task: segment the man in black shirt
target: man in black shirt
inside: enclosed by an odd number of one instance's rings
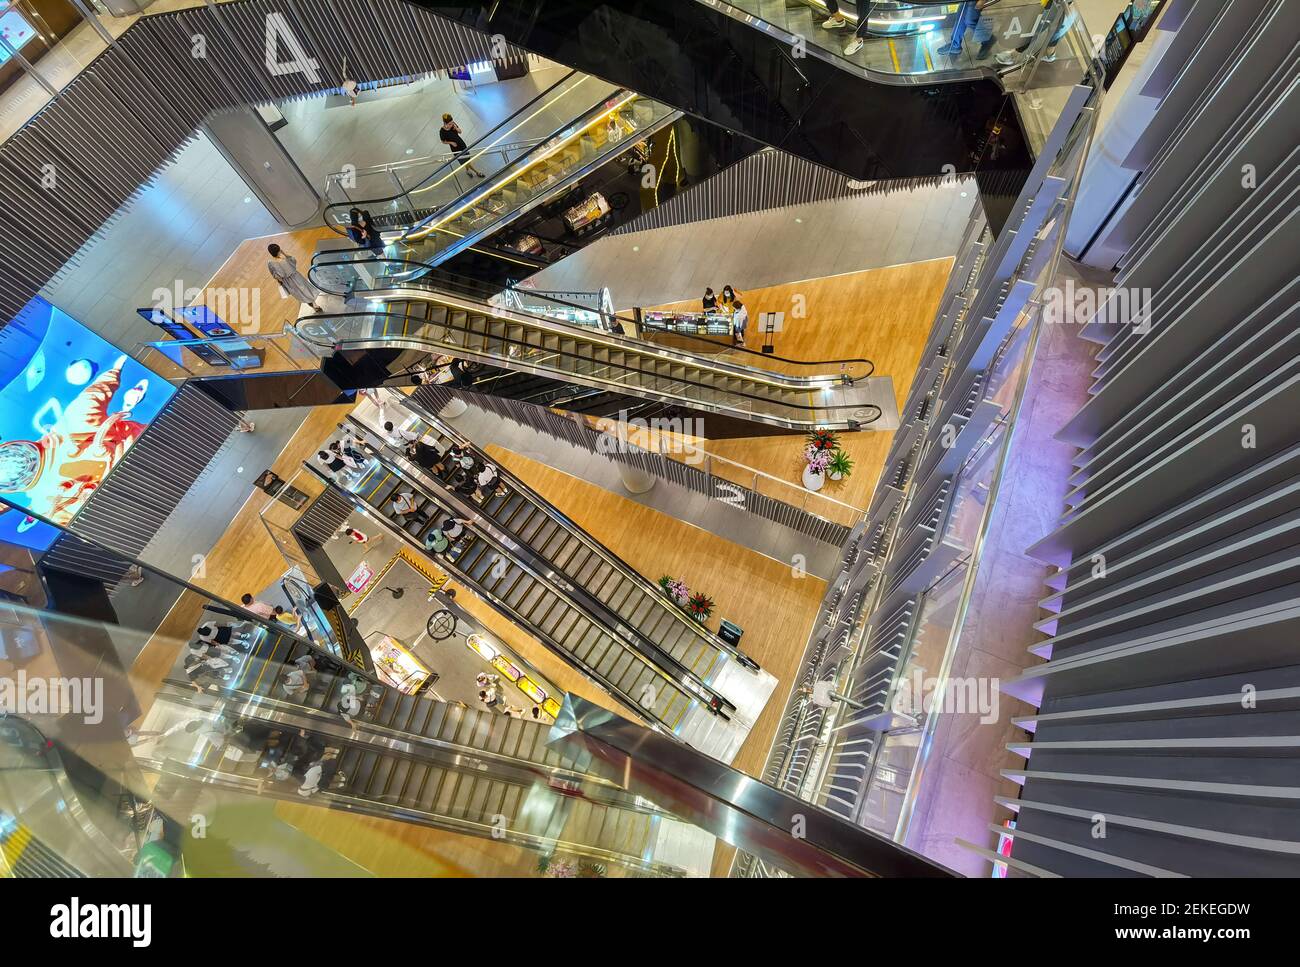
[[[425,443],[421,440],[414,440],[407,444],[406,451],[408,457],[424,470],[439,474],[443,472],[444,468],[441,456],[435,447]]]

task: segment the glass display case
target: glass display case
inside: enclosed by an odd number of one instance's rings
[[[640,314],[641,336],[654,344],[697,352],[706,351],[706,343],[716,343],[720,349],[730,347],[734,342],[731,316],[722,312],[705,312],[695,313],[654,310],[646,310]]]

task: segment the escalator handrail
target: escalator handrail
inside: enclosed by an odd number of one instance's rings
[[[358,726],[351,729],[352,734],[368,735],[388,741],[401,741],[466,757],[472,756],[486,762],[502,762],[514,764],[518,768],[545,777],[572,778],[620,788],[613,780],[562,766],[549,764],[399,728],[369,719],[361,713],[353,717]],[[287,697],[229,685],[222,689],[222,694],[235,701],[243,701],[246,707],[254,705],[274,713],[288,713],[303,719],[338,725],[341,721],[338,715],[327,710],[293,701]],[[193,689],[187,683],[168,677],[161,683],[177,690],[177,698],[188,698]],[[440,702],[450,707],[455,703],[420,695],[415,700]],[[519,720],[545,729],[544,724]],[[392,753],[397,751],[389,747],[385,752]],[[259,721],[267,720],[258,716]]]
[[[48,775],[50,783],[64,805],[61,811],[84,840],[88,841],[100,860],[106,861],[109,867],[131,862],[119,848],[114,845],[95,821],[91,819],[69,774],[57,742],[48,738],[38,727],[23,717],[9,714],[4,720],[7,724],[18,723],[38,740],[40,747],[39,757],[43,760],[41,767],[32,766],[32,770]],[[86,763],[108,781],[113,781],[93,764]],[[62,862],[75,869],[74,864],[56,852]]]
[[[500,554],[606,630],[610,637],[628,647],[680,690],[698,700],[715,713],[718,708],[734,711],[737,707],[726,696],[639,629],[628,627],[633,639],[619,631],[626,619],[614,609],[537,551],[532,544],[480,509],[482,522],[474,533]],[[442,514],[454,516],[465,511],[457,504],[466,504],[474,510],[477,506],[444,486],[441,480],[432,487],[423,479],[429,474],[417,466],[413,472],[403,465],[407,460],[380,439],[376,431],[348,416],[355,429],[352,433],[385,471],[413,487],[438,507]],[[517,544],[513,555],[508,541]],[[563,579],[556,583],[554,576]]]
[[[443,216],[443,210],[456,207],[466,211],[480,200],[488,197],[499,189],[503,183],[502,174],[513,177],[512,172],[521,165],[529,164],[532,156],[549,147],[559,131],[552,134],[515,159],[508,168],[489,177],[437,211],[423,218],[405,230],[397,241],[404,242],[415,233],[422,232],[419,239],[439,229],[435,227],[425,228],[433,221]],[[608,94],[566,124],[565,128],[583,126],[592,115],[598,112],[608,112],[608,101],[629,95],[634,99],[653,101],[625,88],[616,88],[612,94]],[[628,146],[637,142],[631,141]]]
[[[360,262],[391,262],[440,270],[444,274],[435,285],[462,286],[469,291],[458,294],[481,299],[501,291],[510,291],[521,295],[530,294],[536,296],[545,290],[524,289],[514,285],[506,285],[500,289],[467,277],[454,276],[455,281],[449,281],[444,278],[453,274],[439,267],[416,261],[384,256],[375,256],[367,250],[357,250],[367,254],[360,258],[330,258],[354,253],[320,252],[314,256],[308,275],[318,267],[324,268]],[[840,358],[821,360],[797,360],[770,353],[764,353],[743,347],[728,347],[729,351],[739,352],[752,356],[798,366],[845,366],[858,364],[868,366],[867,373],[853,376],[854,380],[870,378],[874,373],[874,362],[864,358]],[[561,306],[595,313],[604,317],[606,313],[558,298],[546,298],[545,301]],[[676,337],[717,346],[702,337],[692,334],[671,333]],[[635,318],[615,312],[611,316],[621,322],[635,325]],[[509,307],[512,311],[536,315],[528,309]],[[316,277],[311,281],[319,287]]]
[[[838,68],[872,82],[893,86],[910,86],[939,83],[953,83],[976,80],[992,79],[1000,83],[1004,72],[985,65],[918,72],[893,72],[862,66],[844,57],[830,46],[818,43],[806,42],[805,49]],[[726,0],[695,0],[735,20],[752,25],[760,25],[758,29],[789,44],[808,39],[797,37],[785,28],[764,19],[755,13],[736,6]],[[974,2],[974,0],[952,0],[959,3]],[[873,38],[882,39],[883,35],[869,34]]]
[[[326,225],[342,237],[347,235],[346,227],[342,225],[335,225],[330,216],[334,209],[368,208],[370,206],[377,206],[400,200],[411,192],[421,190],[433,179],[443,174],[451,165],[460,165],[459,156],[454,153],[446,162],[428,175],[418,184],[397,194],[380,198],[329,204],[325,206],[323,213]],[[467,147],[467,152],[471,153],[505,126],[543,99],[549,96],[560,86],[580,73],[576,69],[570,71],[497,124],[488,132]]]
[[[507,828],[503,835],[499,826],[409,806],[385,802],[379,797],[368,798],[337,790],[321,789],[307,800],[272,785],[269,790],[257,779],[198,765],[169,760],[158,764],[157,769],[162,774],[191,779],[197,775],[204,784],[291,802],[319,803],[330,808],[340,808],[348,812],[390,820],[395,816],[408,817],[417,824],[469,835],[481,832],[494,838],[502,835],[507,842],[518,841],[523,847],[542,851],[556,851],[626,865],[633,865],[627,856],[614,851]],[[638,868],[666,877],[685,876],[679,869],[661,863],[642,861]]]
[[[727,390],[727,395],[749,399],[789,410],[829,412],[835,410],[852,410],[875,411],[873,415],[854,421],[863,427],[883,417],[883,411],[878,405],[871,403],[816,405],[783,401],[735,390]],[[340,342],[336,341],[324,346],[294,327],[294,332],[304,341],[320,350],[328,349],[333,352],[370,348],[375,344],[402,342],[424,344],[419,335],[361,337]],[[406,318],[404,314],[375,311],[365,311],[314,316],[310,321],[359,317],[392,316],[401,319]],[[656,391],[647,390],[628,384],[612,383],[599,377],[591,376],[586,378],[614,387],[618,391],[632,395]],[[590,358],[560,349],[545,349],[545,353],[583,360],[590,362]],[[496,339],[500,342],[532,350],[540,349],[534,345],[503,336]],[[715,388],[691,380],[673,377],[673,381],[708,389]],[[643,372],[630,365],[612,363],[608,366],[634,373]],[[671,397],[681,406],[690,403],[709,405],[701,401],[692,401]],[[806,388],[786,385],[782,388],[797,390]],[[436,351],[446,355],[445,347],[438,346]],[[503,368],[512,368],[507,358],[503,363]],[[455,329],[449,322],[444,328]],[[810,391],[818,387],[805,387]]]
[[[501,479],[510,485],[516,492],[527,495],[552,520],[575,533],[596,553],[658,601],[663,601],[661,589],[610,549],[544,499],[499,462],[492,461]],[[742,651],[711,632],[701,623],[690,618],[678,608],[669,608],[675,618],[679,619],[716,648],[734,656],[740,663],[758,669],[759,665]],[[402,396],[402,402],[422,419],[444,435],[453,439],[461,446],[470,448],[487,460],[489,456],[465,436],[425,410],[414,397]]]
[[[475,594],[506,615],[516,625],[542,643],[561,660],[576,668],[626,707],[650,728],[676,737],[665,723],[648,710],[640,706],[636,699],[576,654],[533,623],[513,606],[482,587],[479,582],[459,567],[457,562],[440,558],[434,562],[441,569],[454,575],[460,583],[474,590]],[[374,515],[387,534],[406,542],[427,556],[429,552],[421,547],[408,532],[395,526],[378,507],[351,491],[344,490],[316,466],[304,460],[302,466],[325,485],[334,487],[363,503]],[[601,623],[594,622],[602,633],[624,647],[628,647],[667,681],[673,682],[664,671],[641,655],[619,636]],[[581,612],[579,605],[545,581],[540,581],[546,590]],[[672,682],[688,699],[707,708],[707,701]],[[422,483],[406,480],[422,491],[427,490]],[[489,535],[485,535],[489,543],[504,551]],[[424,494],[431,500],[436,500],[429,493]]]
[[[737,648],[716,637],[698,622],[691,620],[679,609],[669,608],[659,588],[620,559],[609,549],[508,471],[501,467],[472,443],[458,434],[446,433],[449,437],[478,454],[497,468],[500,478],[529,503],[620,573],[660,607],[671,613],[674,619],[691,626],[692,631],[714,648],[732,656],[743,666],[759,667]],[[529,547],[568,583],[581,588],[578,577],[535,550],[530,541],[483,508],[480,513],[496,529],[523,547]],[[633,628],[634,633],[648,641],[662,654],[666,654],[660,646],[639,629]],[[612,620],[620,618],[618,612],[591,595],[610,612]],[[425,419],[440,432],[444,426],[440,421]],[[348,420],[365,430],[369,429],[349,414]],[[701,685],[709,686],[695,675]],[[424,419],[427,415],[421,410],[419,414]]]

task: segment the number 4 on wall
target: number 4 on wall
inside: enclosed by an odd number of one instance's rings
[[[266,15],[265,46],[265,66],[274,77],[292,73],[302,73],[313,83],[320,83],[319,63],[308,56],[304,48],[281,13],[273,12]],[[279,61],[278,47],[281,37],[292,59],[284,62]]]

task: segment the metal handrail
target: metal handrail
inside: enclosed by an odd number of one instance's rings
[[[471,279],[451,277],[446,272],[437,282],[402,283],[401,288],[417,288],[421,293],[436,297],[449,296],[479,300],[489,309],[509,311],[527,316],[533,320],[545,320],[561,325],[569,325],[551,316],[539,315],[532,309],[514,305],[496,306],[486,301],[493,295],[503,291],[516,293],[522,298],[531,293],[535,298],[540,292],[509,285],[499,289]],[[367,250],[351,252],[320,252],[313,259],[309,274],[319,269],[364,263],[386,263],[432,269],[436,267],[417,260],[374,255]],[[728,349],[764,360],[772,360],[797,366],[839,366],[842,370],[853,363],[868,366],[867,372],[849,377],[853,381],[869,378],[874,372],[874,362],[865,358],[837,358],[822,360],[791,359],[742,347],[728,347]],[[561,306],[589,312],[599,312],[589,307],[559,299],[546,297],[540,300]],[[365,290],[368,299],[391,298],[396,286],[384,289]],[[635,323],[635,318],[615,313],[612,317],[622,322]],[[630,340],[641,347],[654,345],[650,340]],[[685,338],[708,342],[700,337],[684,333]],[[464,292],[442,292],[443,287],[451,289],[462,288]],[[829,379],[839,378],[834,374],[823,374],[818,378]],[[311,275],[313,285],[321,286],[320,280]],[[765,373],[774,377],[783,377],[777,373]],[[615,338],[628,338],[612,332]],[[589,332],[591,327],[581,327],[582,331]],[[655,346],[660,352],[672,352]]]
[[[636,862],[632,857],[609,850],[510,829],[503,833],[498,825],[431,812],[413,807],[350,795],[341,792],[322,789],[311,798],[325,805],[364,815],[372,815],[382,819],[405,818],[418,824],[484,838],[498,839],[543,852],[557,851],[582,857],[635,868],[666,878],[678,878],[685,875],[680,868],[651,861]],[[162,774],[199,781],[205,784],[277,799],[304,802],[298,795],[291,798],[279,790],[268,791],[257,779],[196,765],[167,760],[150,763]]]
[[[486,134],[475,142],[475,146],[481,144],[507,125],[512,123],[522,114],[547,97],[578,74],[577,70],[570,70],[563,77],[531,99],[496,125]],[[412,189],[408,189],[391,196],[365,200],[361,202],[346,202],[347,207],[359,207],[363,205],[382,205],[405,197],[409,202],[409,192],[423,190],[428,182],[446,170],[449,165],[457,163],[457,157],[454,153],[451,158]],[[337,203],[325,206],[326,224],[338,234],[346,234],[346,228],[332,224],[329,215],[331,209],[343,206]],[[476,149],[472,144],[466,149],[471,153]],[[327,178],[326,189],[330,184]]]
[[[325,189],[327,193],[330,186],[344,179],[394,172],[421,165],[441,161],[446,164],[457,159],[460,153],[453,151],[382,163],[346,172],[332,172],[326,176]],[[512,142],[508,142],[479,149],[479,153],[475,157],[496,153],[507,153],[513,150],[528,149],[547,139],[547,136]],[[368,200],[348,202],[357,207],[374,203]],[[406,193],[418,192],[421,188],[417,186],[406,190]],[[472,146],[466,150],[475,151]]]
[[[661,600],[661,589],[620,557],[609,547],[595,538],[543,498],[499,462],[493,462],[501,479],[509,484],[516,493],[527,494],[548,518],[561,526],[609,564],[657,600]],[[685,625],[715,648],[731,655],[743,665],[757,669],[760,665],[736,646],[732,645],[711,632],[701,622],[693,620],[678,608],[671,608],[665,605],[672,617]],[[402,395],[401,404],[415,411],[417,416],[460,445],[471,448],[487,460],[489,456],[463,434],[423,408],[417,400]]]
[[[725,396],[753,400],[774,408],[828,415],[833,411],[848,410],[873,414],[862,419],[843,418],[847,421],[863,427],[884,416],[879,405],[863,402],[827,405],[804,404],[767,397],[733,389],[722,391]],[[360,336],[322,343],[299,330],[295,330],[303,340],[331,353],[353,349],[371,348],[377,344],[397,345],[402,344],[418,347],[448,348],[417,334]],[[702,364],[693,357],[677,354],[645,352],[643,345],[630,340],[621,340],[625,345],[610,343],[613,349],[637,348],[645,354],[669,361],[679,361],[721,373],[796,391],[828,388],[825,383],[800,386],[782,382],[763,373],[763,379],[758,379],[753,371],[716,364]],[[577,375],[618,392],[649,393],[667,398],[679,403],[690,403],[704,408],[735,409],[703,400],[684,400],[658,388],[647,388],[593,374],[583,373]],[[507,336],[492,337],[499,343],[533,351],[541,350],[550,358],[565,357],[589,363],[593,360],[580,354],[561,349],[542,349],[536,345]],[[466,351],[461,347],[456,347],[460,355],[488,357],[492,365],[499,359],[509,368],[522,368],[533,365],[514,357],[494,355],[488,352]],[[796,420],[753,411],[743,410],[751,417],[767,417],[761,421],[796,429],[811,425],[810,420]],[[319,320],[361,317],[370,318],[390,316],[400,320],[408,318],[405,314],[380,311],[371,311],[322,316]],[[657,380],[664,380],[715,392],[718,387],[684,378],[653,376]],[[608,362],[607,368],[638,375],[652,375],[625,363]],[[575,335],[596,342],[602,341],[591,337],[591,331],[579,327],[566,327],[561,335]],[[437,326],[447,331],[459,329],[449,320]],[[482,315],[494,315],[490,311]]]

